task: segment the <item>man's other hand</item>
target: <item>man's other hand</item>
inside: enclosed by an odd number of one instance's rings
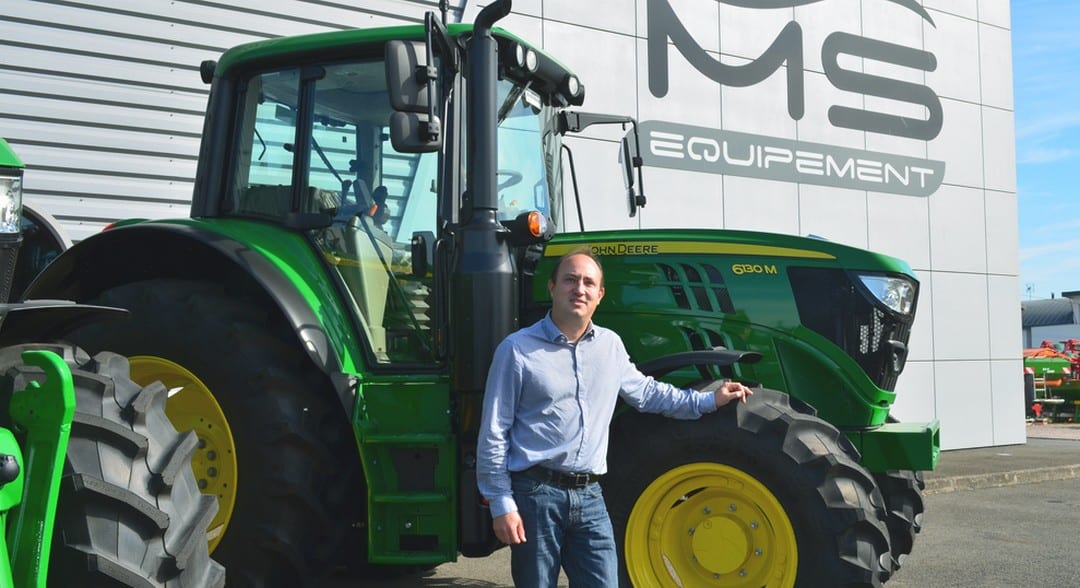
[[[510,545],[525,543],[526,539],[524,527],[521,517],[517,511],[513,511],[493,519],[493,528],[497,538],[504,543]]]

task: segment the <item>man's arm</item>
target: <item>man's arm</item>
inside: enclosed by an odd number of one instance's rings
[[[477,452],[477,479],[480,492],[488,500],[496,536],[506,544],[517,544],[525,541],[524,528],[512,493],[510,475],[508,470],[509,444],[509,431],[514,421],[521,384],[521,367],[512,344],[505,340],[495,352],[487,379],[480,424]]]
[[[659,413],[669,417],[683,419],[694,419],[712,412],[734,400],[745,401],[753,393],[750,388],[740,383],[731,381],[716,381],[701,389],[682,389],[642,374],[630,360],[620,340],[617,352],[619,362],[623,365],[621,387],[623,398],[640,411]]]

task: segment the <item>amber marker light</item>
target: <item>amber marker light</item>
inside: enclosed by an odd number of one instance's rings
[[[547,219],[540,211],[531,211],[528,216],[528,223],[529,233],[534,237],[538,238],[545,234],[547,230]]]

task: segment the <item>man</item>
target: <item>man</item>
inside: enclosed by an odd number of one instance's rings
[[[490,505],[496,537],[511,546],[511,569],[516,587],[556,587],[561,566],[573,586],[606,587],[617,585],[617,558],[612,528],[597,479],[605,473],[610,420],[618,396],[638,410],[691,420],[753,393],[737,382],[726,382],[713,392],[683,390],[642,375],[630,361],[621,339],[613,332],[593,324],[591,319],[604,294],[602,269],[597,259],[585,249],[561,257],[547,285],[553,302],[550,313],[539,322],[512,334],[497,347],[487,381],[478,447],[478,486]]]

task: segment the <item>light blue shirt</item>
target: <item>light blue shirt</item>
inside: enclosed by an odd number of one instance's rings
[[[606,459],[610,424],[617,398],[621,396],[629,405],[643,412],[653,412],[680,419],[694,419],[716,410],[714,393],[684,390],[643,375],[631,361],[621,339],[612,331],[592,324],[578,342],[572,344],[559,330],[549,316],[508,336],[497,348],[488,374],[478,441],[478,485],[481,493],[489,502],[492,515],[497,517],[517,510],[511,491],[510,473],[538,466],[565,472],[604,474],[607,468]]]

